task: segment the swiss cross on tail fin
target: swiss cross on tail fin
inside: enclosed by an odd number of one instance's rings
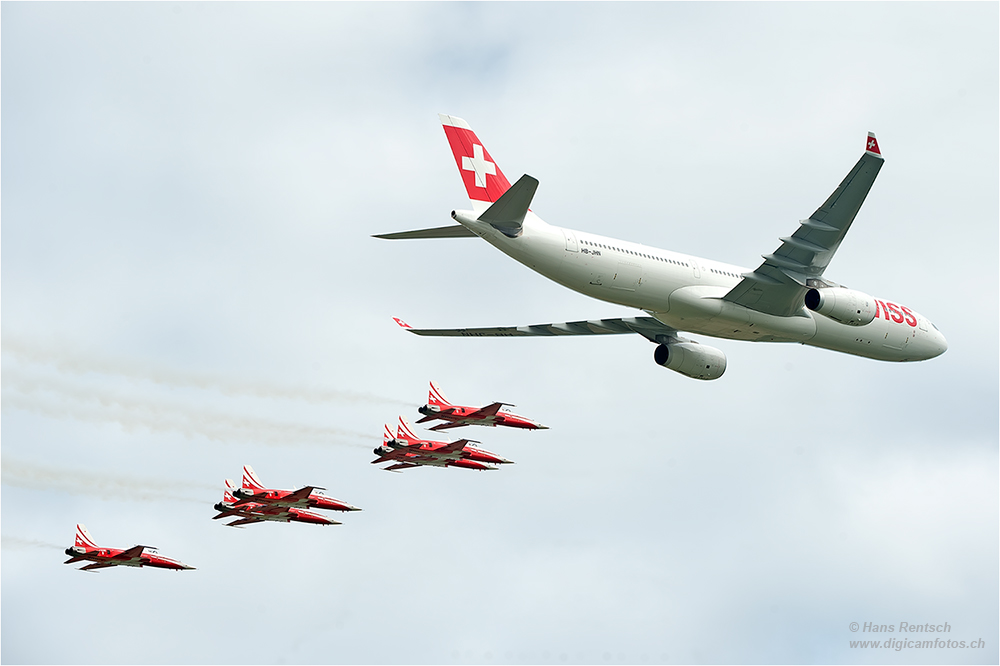
[[[866,152],[871,153],[875,155],[881,156],[880,150],[875,136],[873,132],[868,132],[868,136],[866,146]]]
[[[397,436],[409,441],[420,440],[413,431],[408,421],[404,417],[400,416],[399,419],[399,423],[397,431]]]
[[[431,381],[428,397],[428,404],[440,406],[452,406],[446,398],[443,393],[435,382]]]
[[[246,489],[260,490],[265,488],[264,487],[251,466],[245,464],[242,482],[242,487]]]
[[[443,114],[439,114],[443,127],[468,195],[471,201],[494,203],[510,188],[510,183],[467,122],[460,118]]]
[[[237,500],[233,494],[233,491],[236,490],[236,486],[235,482],[230,479],[226,479],[225,482],[226,486],[226,490],[224,492],[224,503],[235,504]]]
[[[75,544],[76,546],[88,549],[97,549],[98,547],[83,524],[78,524],[76,533]]]

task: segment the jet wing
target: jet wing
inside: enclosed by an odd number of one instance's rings
[[[307,499],[317,487],[310,486],[306,486],[291,493],[280,500],[279,503],[296,502]]]
[[[248,517],[246,518],[240,519],[227,524],[229,526],[238,527],[247,524],[251,524],[261,522],[264,520],[257,518]]]
[[[765,260],[754,272],[743,274],[743,279],[723,299],[765,313],[780,316],[789,316],[802,309],[805,291],[815,284],[823,284],[821,277],[843,240],[868,193],[884,161],[880,153],[874,134],[869,133],[865,152],[840,185],[809,219],[801,221],[799,227],[791,236],[779,238],[783,243],[774,253],[762,256]]]
[[[521,326],[447,329],[416,329],[397,319],[397,323],[409,332],[423,336],[484,337],[509,337],[619,334],[637,333],[654,342],[662,342],[661,338],[675,338],[677,330],[665,325],[653,317],[637,317],[578,321]]]
[[[96,562],[80,568],[79,570],[92,570],[111,567],[118,566],[118,562]]]
[[[123,551],[113,558],[117,560],[131,560],[138,559],[141,555],[146,546],[137,545]]]
[[[500,409],[505,403],[495,402],[472,413],[465,418],[470,419],[480,419],[495,416]]]
[[[464,427],[470,424],[463,422],[447,422],[445,423],[436,425],[430,428],[431,431],[439,431],[453,428]]]
[[[385,468],[383,468],[387,471],[393,471],[415,467],[421,466],[416,463],[403,463],[398,463]]]
[[[463,450],[467,444],[472,443],[473,440],[461,439],[456,441],[447,443],[442,447],[431,453],[446,454],[456,453]]]

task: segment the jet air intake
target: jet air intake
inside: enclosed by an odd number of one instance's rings
[[[873,322],[877,312],[874,298],[858,291],[837,287],[831,287],[822,289],[812,288],[807,291],[804,300],[807,308],[845,325],[856,326],[863,326]]]
[[[727,362],[724,354],[721,350],[689,341],[657,345],[654,354],[654,359],[657,364],[692,378],[706,380],[714,380],[722,376],[725,371]]]

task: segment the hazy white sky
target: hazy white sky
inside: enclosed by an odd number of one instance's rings
[[[996,663],[998,659],[998,242],[1000,74],[997,3],[544,3],[7,3],[0,4],[2,124],[2,629],[0,657],[4,663],[522,663]],[[399,331],[391,315],[419,326],[510,325],[637,314],[569,292],[474,239],[387,243],[369,234],[449,224],[448,212],[468,204],[437,116],[440,111],[467,119],[512,181],[526,171],[541,181],[532,209],[548,222],[753,267],[828,196],[862,153],[866,131],[876,131],[886,163],[827,276],[854,288],[906,304],[932,319],[949,339],[949,352],[927,363],[889,364],[798,346],[716,341],[730,362],[722,380],[700,383],[657,367],[643,338],[478,340],[420,339]],[[416,417],[432,378],[454,399],[476,404],[502,399],[553,429],[540,432],[462,432],[517,463],[494,473],[430,469],[390,475],[369,464],[384,422]],[[274,487],[312,483],[363,509],[334,527],[268,524],[237,531],[210,519],[223,487],[248,462]],[[119,569],[88,575],[61,564],[78,521],[107,546],[151,545],[198,568],[191,572]],[[950,640],[985,640],[976,650],[851,650],[849,623],[950,623]]]

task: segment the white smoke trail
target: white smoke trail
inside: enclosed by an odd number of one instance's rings
[[[188,437],[201,436],[220,442],[241,442],[250,441],[277,446],[300,445],[342,445],[368,448],[368,444],[356,440],[378,439],[372,435],[343,429],[277,421],[258,416],[228,414],[174,401],[168,402],[131,394],[127,396],[96,385],[79,386],[54,377],[24,375],[16,370],[5,369],[0,378],[3,393],[2,410],[21,409],[56,418],[67,418],[96,423],[116,423],[128,431],[146,429],[155,432],[181,433]]]
[[[71,350],[63,343],[56,348],[4,334],[0,343],[3,352],[25,361],[55,366],[61,372],[79,374],[94,373],[116,375],[139,381],[146,381],[170,387],[207,389],[231,395],[300,400],[313,403],[344,402],[364,402],[381,404],[413,406],[408,402],[372,394],[321,387],[283,386],[258,381],[237,379],[173,370],[134,360],[104,358]]]
[[[99,472],[66,469],[29,463],[4,457],[0,463],[0,481],[3,485],[37,490],[66,492],[72,494],[94,496],[105,499],[144,501],[177,501],[203,503],[210,501],[213,496],[210,491],[219,491],[218,487],[212,485],[159,479],[137,477]]]
[[[0,548],[7,550],[17,550],[36,547],[56,549],[61,551],[66,548],[63,546],[33,539],[28,539],[12,536],[4,535],[0,535]]]

